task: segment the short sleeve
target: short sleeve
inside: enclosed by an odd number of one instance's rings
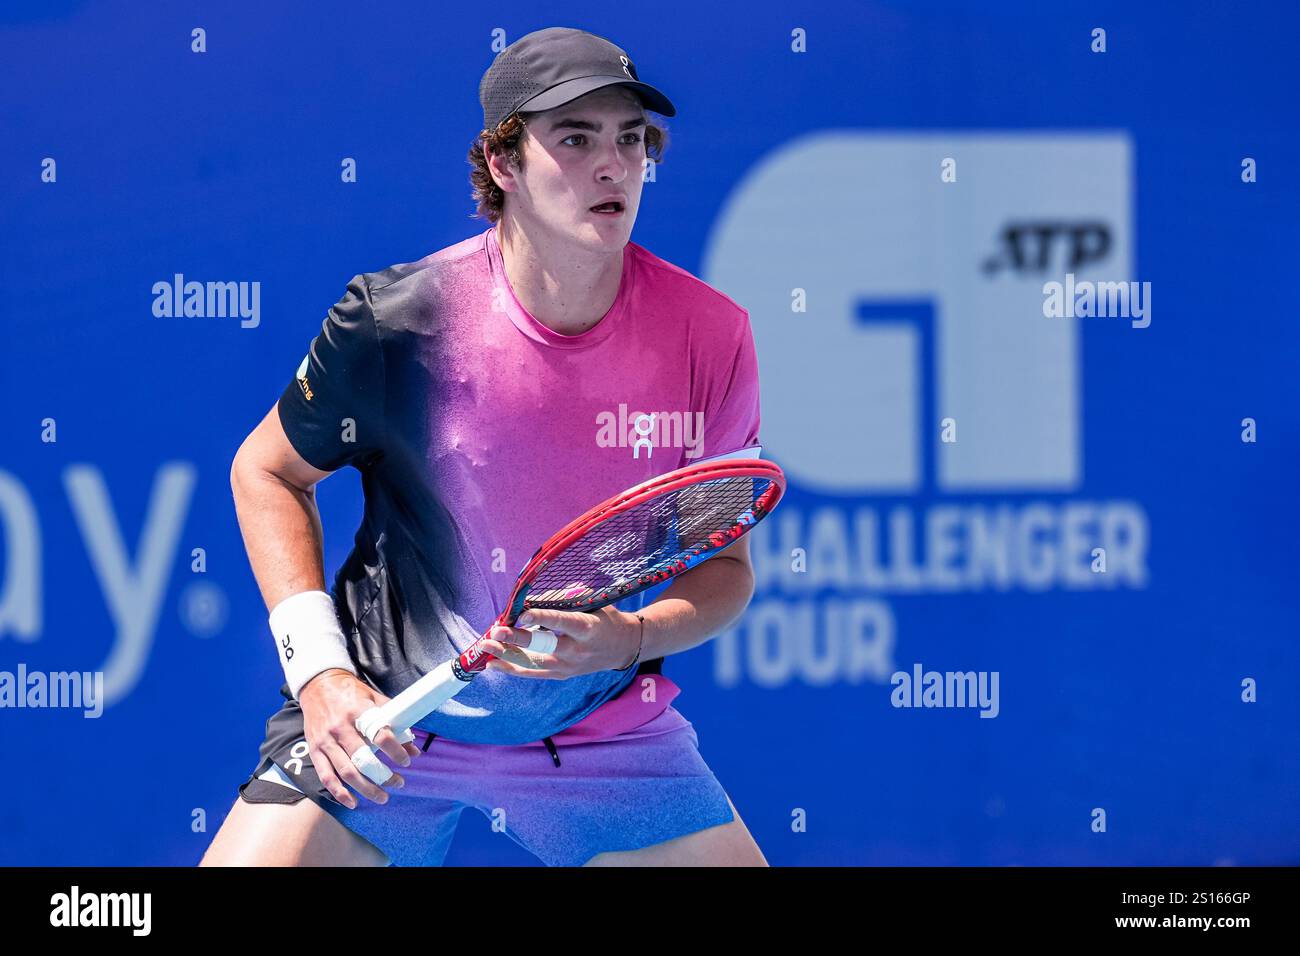
[[[308,463],[322,471],[334,471],[349,463],[360,467],[382,456],[384,441],[384,363],[368,283],[362,274],[350,280],[345,295],[333,306],[292,379],[277,402],[281,423],[291,444]]]
[[[759,376],[754,340],[747,310],[737,336],[732,340],[734,347],[722,354],[713,374],[713,380],[707,383],[700,454],[685,459],[685,464],[759,444],[760,410]]]

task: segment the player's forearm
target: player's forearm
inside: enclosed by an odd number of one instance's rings
[[[314,491],[305,491],[260,468],[237,460],[231,471],[231,485],[238,521],[252,570],[269,612],[284,599],[301,592],[325,590],[323,562],[323,534]]]
[[[753,594],[754,580],[751,570],[743,562],[720,555],[676,577],[660,598],[641,611],[645,624],[641,660],[648,660],[686,651],[705,642],[735,622],[745,610]]]

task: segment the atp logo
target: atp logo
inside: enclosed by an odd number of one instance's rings
[[[748,678],[765,685],[889,679],[896,631],[890,594],[1146,586],[1147,519],[1136,502],[1068,500],[1084,483],[1082,340],[1077,322],[1044,319],[1042,283],[1071,271],[1082,279],[1122,279],[1131,274],[1132,155],[1125,134],[912,134],[835,131],[805,136],[781,147],[751,170],[725,205],[701,270],[705,278],[749,309],[760,366],[764,441],[799,490],[822,503],[813,508],[793,496],[752,541],[759,596],[737,630],[716,643],[716,676],[724,685]],[[836,184],[835,207],[825,208],[826,183]]]

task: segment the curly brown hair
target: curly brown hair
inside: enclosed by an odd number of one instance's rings
[[[510,165],[520,170],[524,168],[524,136],[527,120],[538,114],[516,112],[511,114],[493,130],[482,130],[470,147],[467,158],[471,168],[472,199],[477,207],[474,215],[495,224],[500,220],[504,205],[504,194],[491,176],[484,149],[507,156]],[[647,114],[647,122],[643,139],[646,156],[657,165],[661,163],[668,144],[668,130],[651,120]]]

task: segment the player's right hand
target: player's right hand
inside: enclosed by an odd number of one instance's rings
[[[315,676],[300,689],[298,700],[304,717],[304,733],[313,765],[322,783],[339,802],[354,810],[358,804],[344,783],[377,803],[387,803],[388,795],[382,788],[366,778],[348,756],[368,743],[356,729],[355,720],[361,713],[388,702],[388,698],[348,671],[331,668]],[[376,734],[374,744],[398,766],[406,767],[420,752],[414,743],[400,744],[390,728],[384,728]],[[388,785],[402,787],[405,780],[395,772]]]

